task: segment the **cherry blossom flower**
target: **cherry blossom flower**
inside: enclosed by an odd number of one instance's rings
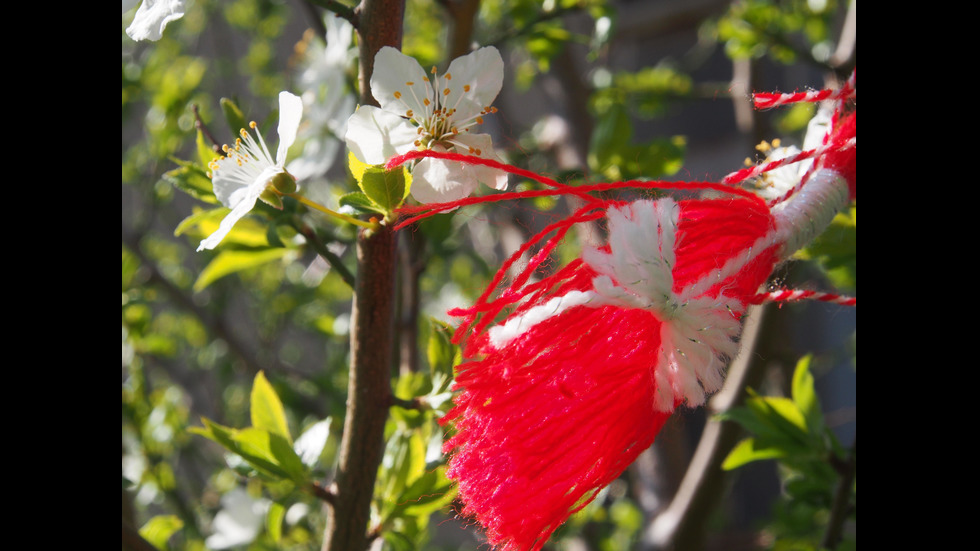
[[[145,40],[158,41],[161,37],[164,29],[168,23],[181,18],[185,12],[184,0],[143,0],[131,24],[126,30],[127,34],[134,40],[138,41]],[[136,3],[123,1],[123,8],[124,13]]]
[[[485,47],[454,60],[444,75],[439,76],[433,67],[431,79],[414,59],[389,46],[378,51],[371,81],[372,91],[382,108],[362,106],[349,118],[346,136],[347,146],[359,160],[371,165],[382,164],[392,157],[417,149],[468,154],[499,160],[493,150],[491,136],[472,132],[483,122],[483,117],[497,111],[490,105],[501,89],[503,77],[503,60],[495,47]],[[424,158],[413,167],[411,195],[423,203],[453,201],[472,194],[480,182],[499,190],[507,186],[507,173],[488,167]]]
[[[353,28],[346,20],[330,14],[324,18],[326,46],[318,41],[305,42],[304,61],[302,69],[299,73],[297,86],[301,89],[305,116],[298,135],[298,140],[303,146],[302,151],[287,167],[289,173],[302,181],[321,180],[335,164],[346,130],[347,120],[355,110],[356,98],[346,83],[346,71],[356,56],[356,48],[352,46]],[[307,193],[325,191],[328,186],[307,186]],[[321,200],[327,196],[320,192]]]
[[[284,168],[288,149],[295,140],[303,109],[302,99],[286,91],[279,94],[280,110],[280,119],[278,128],[279,142],[275,161],[261,136],[256,130],[256,125],[253,121],[250,126],[254,132],[255,137],[244,129],[240,130],[241,138],[236,140],[234,147],[224,146],[226,156],[211,163],[213,188],[218,201],[233,210],[221,221],[218,229],[202,242],[197,250],[212,249],[220,243],[236,223],[253,209],[257,201],[271,185],[295,187],[295,180]],[[288,178],[284,181],[278,175],[284,175]]]

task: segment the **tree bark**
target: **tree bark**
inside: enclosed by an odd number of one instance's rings
[[[384,452],[384,429],[391,401],[392,352],[394,336],[395,256],[396,236],[390,227],[382,226],[378,230],[361,230],[357,242],[358,271],[352,312],[351,361],[344,429],[332,492],[337,497],[328,511],[322,551],[362,551],[369,543],[370,508],[379,466]],[[360,104],[378,105],[369,87],[376,53],[384,46],[401,47],[405,0],[363,0],[356,10],[360,63]]]

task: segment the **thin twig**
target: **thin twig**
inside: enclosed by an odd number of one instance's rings
[[[303,235],[309,245],[334,268],[346,284],[353,289],[356,284],[356,278],[337,255],[331,252],[319,238],[313,229],[306,225],[294,224],[293,226],[299,233]]]
[[[313,4],[322,7],[329,11],[346,20],[353,26],[355,30],[359,29],[360,20],[359,15],[359,8],[352,7],[335,0],[307,0]]]
[[[332,506],[334,506],[336,502],[336,495],[327,489],[314,482],[312,482],[308,487],[311,494]]]
[[[838,481],[827,529],[820,547],[833,550],[841,543],[843,527],[850,510],[851,489],[856,475],[856,437],[843,466],[840,479]]]
[[[208,128],[201,118],[199,111],[199,106],[193,103],[192,108],[195,120],[195,128],[201,131],[207,139],[208,138],[212,143],[212,150],[216,153],[222,153],[221,145],[213,136]]]

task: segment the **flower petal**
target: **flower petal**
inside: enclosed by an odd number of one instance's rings
[[[430,158],[424,158],[413,168],[412,173],[411,195],[418,201],[422,203],[448,202],[464,198],[472,194],[478,185],[474,171],[462,171],[457,168],[459,163]]]
[[[184,16],[184,0],[144,0],[137,11],[132,22],[125,32],[135,41],[147,40],[156,41],[161,38],[163,30],[169,22],[179,19]]]
[[[452,61],[446,73],[452,76],[447,87],[451,90],[445,101],[445,105],[457,108],[456,119],[465,119],[478,114],[484,107],[489,107],[496,98],[502,88],[504,65],[499,51],[495,47],[489,46],[479,49],[465,56],[460,57]],[[461,97],[473,102],[464,108],[464,104],[457,105]],[[464,91],[464,86],[469,86],[469,91]]]
[[[262,171],[258,177],[247,187],[238,186],[228,194],[228,203],[222,202],[233,206],[231,211],[221,222],[218,229],[207,238],[201,242],[197,250],[212,249],[218,245],[230,231],[236,223],[253,209],[260,195],[266,188],[269,179],[283,170],[276,167],[269,167]],[[218,179],[214,180],[216,196],[218,192]]]
[[[423,103],[425,99],[431,100],[432,89],[426,73],[415,59],[402,53],[393,47],[385,46],[376,54],[374,69],[371,80],[372,93],[383,110],[404,117],[409,108],[421,114],[427,108]]]
[[[279,138],[279,143],[276,158],[276,164],[280,167],[284,167],[286,156],[288,149],[295,141],[303,111],[303,103],[300,97],[284,91],[279,94],[280,109],[278,130]]]
[[[405,119],[372,106],[360,106],[349,119],[345,138],[347,146],[360,161],[372,165],[383,164],[391,157],[408,152],[414,148],[414,142],[418,136],[415,127]]]
[[[471,149],[477,152],[478,157],[500,161],[493,149],[491,136],[487,134],[476,134],[462,133],[454,137],[451,141],[456,147],[457,152],[465,154]],[[460,164],[460,170],[470,172],[474,179],[483,184],[498,190],[506,190],[508,183],[508,175],[505,171],[481,165],[472,165]]]

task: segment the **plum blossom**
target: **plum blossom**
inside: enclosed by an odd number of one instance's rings
[[[253,209],[257,201],[270,185],[279,184],[279,175],[283,174],[294,184],[294,179],[284,168],[288,149],[295,140],[303,109],[302,99],[286,91],[279,94],[280,118],[278,129],[279,143],[275,161],[253,121],[250,125],[255,137],[244,129],[240,130],[241,138],[236,140],[234,147],[224,146],[225,157],[211,163],[213,189],[218,201],[233,210],[221,221],[218,229],[202,242],[197,250],[212,249],[220,243],[236,223]]]
[[[216,515],[213,522],[214,533],[206,538],[205,545],[210,549],[226,549],[251,543],[258,535],[263,525],[266,514],[271,504],[267,498],[253,499],[244,489],[236,487],[221,497],[222,508]]]
[[[302,92],[305,117],[297,139],[304,145],[301,154],[288,164],[288,172],[300,180],[316,180],[324,177],[336,161],[346,129],[347,120],[356,107],[355,97],[346,82],[346,72],[356,55],[356,48],[352,47],[353,27],[346,20],[329,14],[324,20],[326,31],[326,46],[312,41],[304,41],[305,46],[303,67],[298,76],[298,85]]]
[[[382,107],[362,106],[349,118],[346,137],[347,146],[359,160],[372,165],[385,163],[389,158],[417,149],[468,154],[496,160],[490,135],[471,132],[483,122],[483,117],[497,111],[491,104],[501,90],[503,77],[503,60],[495,47],[485,47],[452,61],[446,73],[440,77],[433,66],[431,79],[415,60],[390,47],[384,47],[377,53],[371,84],[374,96]],[[472,194],[480,182],[499,190],[507,187],[507,174],[488,167],[429,158],[424,158],[413,167],[411,195],[423,203],[453,201]]]
[[[757,189],[756,193],[765,200],[773,200],[781,197],[798,185],[805,174],[809,171],[813,164],[813,159],[806,159],[797,163],[785,165],[762,174],[756,182]],[[807,131],[803,143],[803,150],[793,145],[773,148],[763,163],[794,157],[803,151],[815,149],[823,145],[823,139],[829,132],[831,121],[831,111],[820,108],[808,124]]]
[[[158,41],[161,37],[164,29],[168,23],[181,18],[185,12],[184,0],[143,0],[131,24],[126,30],[127,34],[134,40],[138,41],[145,40]],[[135,1],[129,0],[123,0],[123,14],[135,5]]]

